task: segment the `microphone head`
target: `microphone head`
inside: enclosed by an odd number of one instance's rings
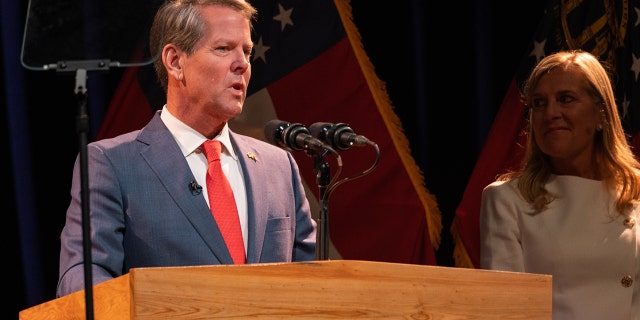
[[[306,138],[311,136],[310,135],[309,131],[306,127],[299,123],[293,123],[284,129],[282,136],[285,144],[290,148],[297,151],[303,150],[307,147],[306,144]]]
[[[333,123],[325,122],[316,122],[309,126],[308,130],[309,128],[310,133],[313,137],[322,141],[327,141],[330,139],[327,139],[328,130],[332,128],[334,125]]]
[[[275,119],[267,122],[264,128],[265,139],[270,143],[285,149],[298,151],[306,148],[307,137],[311,137],[309,131],[306,127],[299,123],[291,123]]]
[[[350,138],[356,135],[347,123],[340,123],[336,124],[325,122],[318,122],[313,124],[308,128],[312,136],[320,140],[325,142],[335,149],[346,150],[350,148],[353,144],[350,140]]]
[[[284,144],[283,133],[291,124],[285,121],[283,121],[278,119],[274,119],[267,122],[264,127],[264,134],[267,141],[272,144],[278,146],[282,148],[286,148],[287,147],[285,143]]]
[[[353,139],[356,135],[353,129],[348,124],[344,123],[337,123],[331,137],[336,148],[342,150],[347,150],[353,146]]]

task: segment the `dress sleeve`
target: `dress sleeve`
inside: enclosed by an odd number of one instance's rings
[[[524,202],[520,196],[514,184],[506,182],[494,182],[483,189],[479,221],[480,235],[480,268],[487,269],[520,272],[524,272],[524,262],[519,221],[520,209]]]

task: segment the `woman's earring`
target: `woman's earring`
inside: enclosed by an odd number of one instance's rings
[[[602,124],[598,124],[597,127],[597,131],[602,131],[603,129],[603,125]]]

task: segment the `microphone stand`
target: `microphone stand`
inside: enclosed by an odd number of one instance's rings
[[[321,206],[318,223],[317,247],[317,251],[316,255],[319,260],[328,260],[329,243],[328,232],[329,227],[328,220],[328,197],[325,197],[326,191],[330,183],[330,168],[327,162],[323,160],[323,155],[316,155],[314,158],[314,171],[316,174],[316,179],[319,190],[320,207]]]
[[[328,260],[329,245],[328,234],[328,230],[329,226],[328,221],[328,197],[324,197],[331,180],[330,173],[330,168],[327,162],[323,160],[323,158],[327,151],[325,149],[320,153],[316,153],[311,150],[307,150],[307,153],[313,156],[314,160],[314,171],[316,174],[316,181],[319,188],[319,197],[321,209],[319,214],[316,239],[316,256],[317,260]]]
[[[337,179],[342,169],[342,161],[340,155],[332,148],[325,146],[320,154],[316,153],[307,148],[307,153],[313,156],[314,160],[314,171],[316,174],[316,178],[319,189],[319,196],[321,208],[318,223],[316,254],[317,260],[328,260],[329,243],[328,232],[329,227],[328,220],[328,201],[330,193],[337,187],[344,183],[363,176],[371,172],[377,165],[380,159],[380,150],[376,143],[367,140],[363,145],[368,145],[374,147],[376,151],[376,158],[374,163],[366,170],[358,174],[347,177],[339,181],[332,181]],[[335,154],[338,162],[338,167],[336,175],[333,179],[330,176],[329,164],[323,160],[323,156],[330,152]]]

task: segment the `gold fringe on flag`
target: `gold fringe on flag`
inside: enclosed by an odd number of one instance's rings
[[[425,210],[431,244],[434,249],[438,249],[440,244],[442,227],[441,214],[434,196],[425,188],[423,173],[417,165],[411,155],[408,140],[404,134],[400,120],[393,110],[385,85],[376,75],[372,64],[365,52],[361,41],[361,37],[353,21],[351,8],[349,0],[333,0],[336,6],[340,15],[343,25],[360,66],[364,73],[365,78],[376,103],[378,109],[387,127],[389,133],[414,187],[423,205]]]
[[[471,260],[458,231],[456,225],[455,220],[458,218],[454,218],[454,221],[451,226],[450,231],[454,238],[454,243],[455,243],[453,255],[454,261],[456,267],[465,268],[475,268]]]

